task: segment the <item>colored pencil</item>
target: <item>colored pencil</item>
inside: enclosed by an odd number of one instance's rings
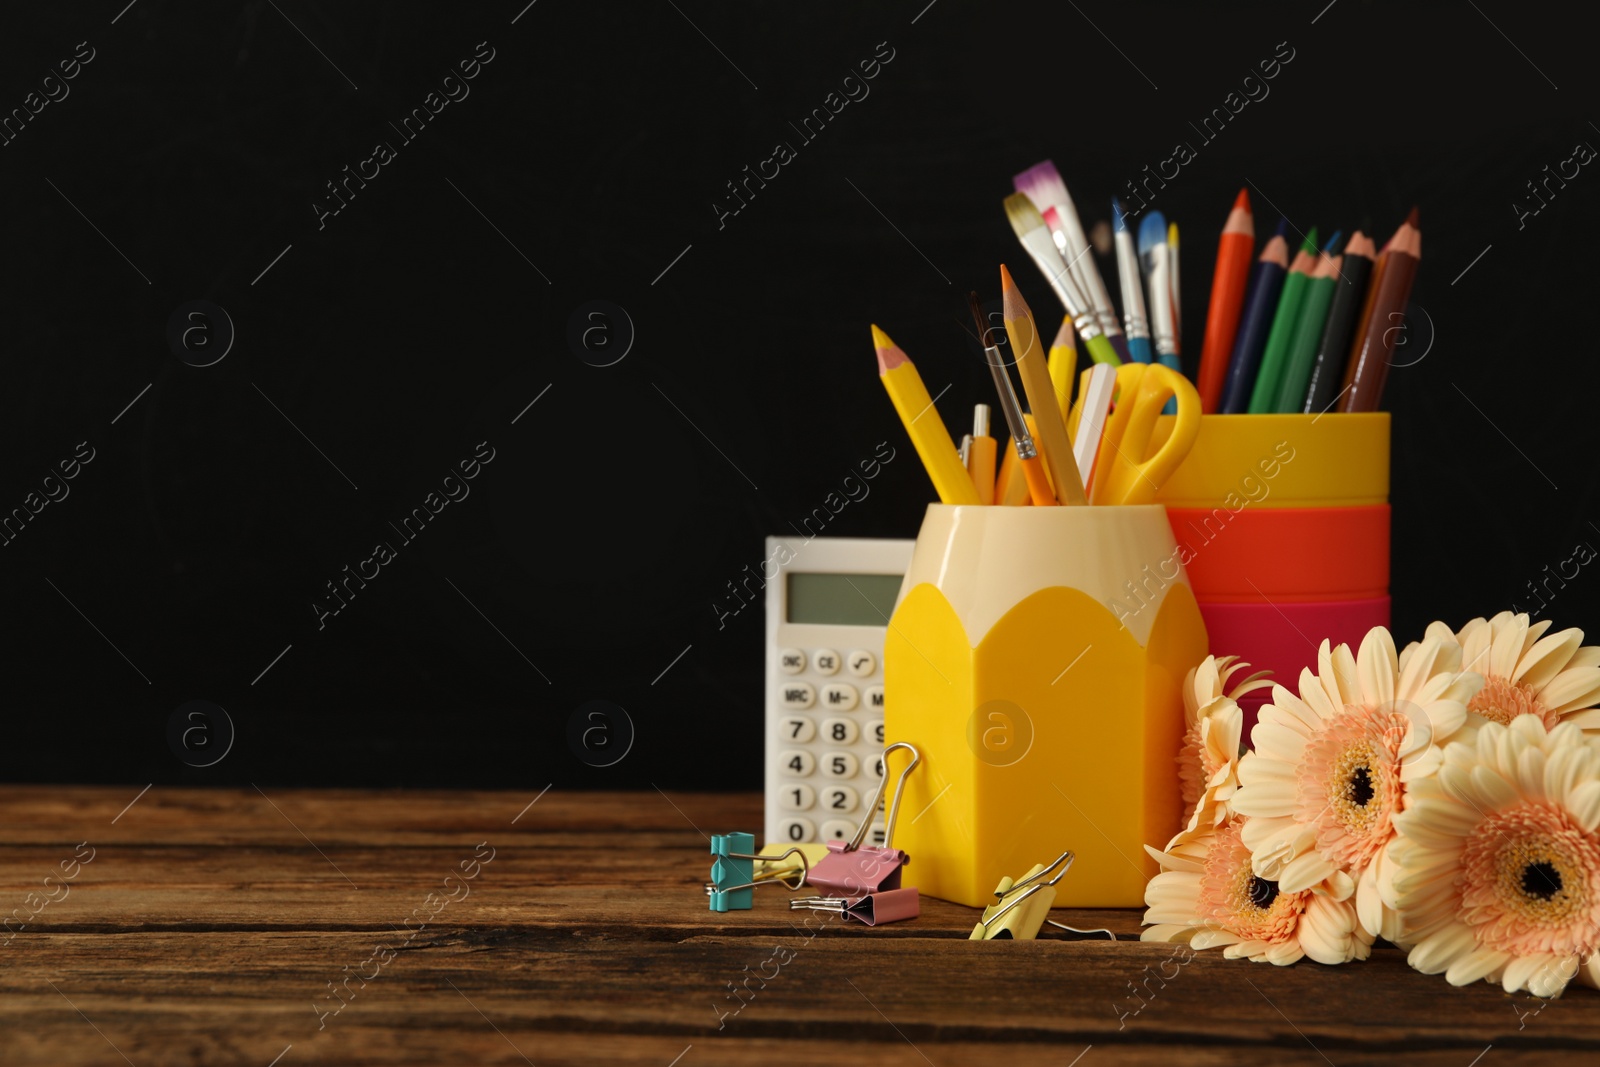
[[[1298,412],[1303,405],[1309,379],[1343,260],[1342,255],[1329,255],[1334,245],[1331,241],[1321,254],[1306,285],[1302,306],[1283,363],[1282,375],[1270,410],[1279,413]]]
[[[1046,363],[1048,358],[1029,307],[1003,263],[1000,267],[1004,324],[1038,431],[1041,452],[1058,503],[1070,505],[1088,504],[1073,456],[1073,452]]]
[[[1318,231],[1314,226],[1305,239],[1289,269],[1262,356],[1248,406],[1248,412],[1254,414],[1271,412],[1283,368],[1283,362],[1299,316],[1307,283],[1316,264]]]
[[[1373,241],[1364,231],[1365,225],[1353,234],[1343,253],[1340,271],[1335,277],[1335,289],[1319,343],[1302,407],[1302,412],[1319,414],[1329,409],[1338,399],[1347,357],[1366,295],[1376,253]]]
[[[1059,408],[1065,418],[1070,408],[1072,399],[1073,379],[1076,369],[1077,356],[1071,318],[1065,316],[1049,351],[1048,368]]]
[[[1116,364],[1123,362],[1105,335],[1087,299],[1072,278],[1039,212],[1024,193],[1015,193],[1005,198],[1003,205],[1014,232],[1062,303],[1092,360]]]
[[[1340,399],[1339,412],[1365,412],[1378,410],[1392,357],[1421,255],[1421,236],[1418,210],[1415,206],[1390,241],[1388,255],[1380,277],[1375,284],[1372,308],[1364,331],[1351,352],[1345,378],[1347,389]]]
[[[1181,355],[1182,349],[1182,313],[1181,302],[1179,229],[1176,222],[1170,222],[1168,226],[1167,242],[1170,250],[1170,301],[1172,308],[1174,353]]]
[[[904,352],[877,326],[873,324],[872,333],[881,380],[942,502],[949,504],[978,504],[978,497],[968,473],[961,463],[954,444],[914,366]]]
[[[1146,309],[1142,276],[1134,235],[1129,229],[1119,200],[1113,197],[1114,242],[1119,284],[1122,300],[1123,322],[1130,361],[1142,363],[1153,363],[1154,355]]]
[[[1251,278],[1230,361],[1221,412],[1231,414],[1245,413],[1261,358],[1278,304],[1289,262],[1286,239],[1287,219],[1282,219],[1275,233],[1262,249]]]
[[[1254,246],[1253,218],[1247,191],[1241,188],[1225,223],[1219,243],[1197,381],[1203,412],[1210,414],[1218,410],[1244,301]]]

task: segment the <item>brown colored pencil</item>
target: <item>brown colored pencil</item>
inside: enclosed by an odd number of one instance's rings
[[[1345,377],[1345,390],[1339,405],[1339,412],[1366,412],[1378,409],[1421,254],[1421,238],[1418,209],[1414,207],[1389,242],[1375,272],[1371,310],[1350,354]]]

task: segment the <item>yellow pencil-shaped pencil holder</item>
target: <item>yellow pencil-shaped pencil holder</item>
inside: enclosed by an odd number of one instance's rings
[[[1162,506],[988,507],[933,505],[927,511],[884,645],[886,738],[916,744],[924,766],[907,780],[894,844],[912,856],[908,876],[924,894],[975,907],[990,904],[998,879],[1073,849],[1077,863],[1058,887],[1058,906],[1141,906],[1145,884],[1156,869],[1142,846],[1163,847],[1181,823],[1177,758],[1183,727],[1182,680],[1207,654],[1207,636]]]

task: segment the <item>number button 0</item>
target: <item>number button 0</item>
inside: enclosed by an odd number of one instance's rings
[[[827,719],[822,723],[824,739],[835,744],[853,744],[858,736],[858,728],[855,721],[847,719]]]
[[[871,652],[864,650],[853,650],[848,654],[847,664],[851,674],[857,677],[866,677],[873,674],[877,666],[875,657]]]
[[[810,776],[816,768],[815,758],[810,752],[803,750],[785,750],[780,755],[780,760],[785,774],[800,777]]]
[[[793,717],[780,720],[779,726],[783,740],[798,743],[809,743],[815,736],[815,724],[812,719],[805,717]]]
[[[809,820],[801,817],[792,817],[782,821],[779,825],[779,838],[790,843],[799,843],[814,840],[814,826]]]
[[[810,809],[815,804],[815,793],[811,787],[802,783],[791,783],[783,786],[779,791],[780,803],[784,809],[792,811],[802,811]]]
[[[818,649],[813,653],[812,662],[816,671],[824,675],[834,675],[840,668],[840,657],[836,651],[829,649]]]
[[[787,682],[780,686],[780,698],[783,707],[790,710],[803,710],[811,708],[815,702],[815,690],[811,684],[804,682]]]
[[[829,752],[824,755],[822,762],[823,772],[826,776],[838,778],[850,778],[855,776],[858,769],[858,762],[855,756],[846,752]]]
[[[832,813],[848,813],[854,810],[857,806],[859,798],[855,790],[847,786],[831,786],[822,791],[822,805],[825,811]]]

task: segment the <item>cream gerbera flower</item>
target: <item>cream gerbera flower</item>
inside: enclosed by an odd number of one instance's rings
[[[1373,938],[1361,929],[1352,902],[1336,899],[1321,886],[1288,893],[1253,871],[1251,853],[1242,840],[1241,829],[1248,820],[1230,819],[1219,827],[1186,835],[1166,852],[1147,849],[1163,868],[1147,885],[1144,941],[1185,941],[1198,950],[1224,946],[1224,956],[1287,966],[1306,956],[1323,963],[1336,964],[1368,957]]]
[[[1209,656],[1186,676],[1183,691],[1187,727],[1178,759],[1183,806],[1189,817],[1182,835],[1219,826],[1229,815],[1225,804],[1238,787],[1236,768],[1241,753],[1243,713],[1236,701],[1247,693],[1271,685],[1266,671],[1251,675],[1229,690],[1228,686],[1234,675],[1250,666],[1232,656],[1220,658]],[[1177,843],[1176,836],[1168,847]]]
[[[1455,986],[1483,979],[1502,984],[1507,993],[1525,989],[1538,996],[1558,996],[1575,974],[1583,984],[1600,985],[1600,740],[1584,736],[1576,724],[1562,724],[1548,731],[1538,715],[1517,715],[1509,726],[1484,724],[1472,741],[1449,744],[1437,777],[1414,784],[1407,809],[1398,816],[1399,837],[1388,847],[1396,869],[1392,892],[1413,945],[1408,958],[1412,966],[1426,973],[1441,973]]]
[[[1583,630],[1572,628],[1545,636],[1550,620],[1531,623],[1528,615],[1503,611],[1487,621],[1476,617],[1455,634],[1442,622],[1430,623],[1425,636],[1458,643],[1462,649],[1462,669],[1484,675],[1485,684],[1468,704],[1469,724],[1474,727],[1487,720],[1507,725],[1515,717],[1527,714],[1537,715],[1549,730],[1564,721],[1574,722],[1589,732],[1600,733],[1600,647],[1583,646]],[[1402,670],[1416,645],[1411,645],[1400,656]]]
[[[1365,637],[1355,658],[1344,644],[1331,649],[1325,640],[1318,651],[1318,673],[1302,670],[1299,697],[1275,684],[1272,703],[1263,706],[1252,736],[1254,748],[1239,764],[1240,788],[1229,801],[1233,811],[1250,817],[1242,831],[1259,876],[1277,880],[1281,892],[1296,892],[1327,882],[1336,895],[1353,893],[1364,930],[1392,940],[1400,934],[1397,916],[1384,905],[1379,889],[1389,866],[1383,858],[1407,783],[1435,771],[1440,757],[1435,746],[1455,733],[1466,719],[1466,705],[1482,684],[1479,675],[1459,673],[1461,647],[1431,636],[1409,656],[1405,672],[1399,671],[1393,642],[1386,628],[1374,627]]]

